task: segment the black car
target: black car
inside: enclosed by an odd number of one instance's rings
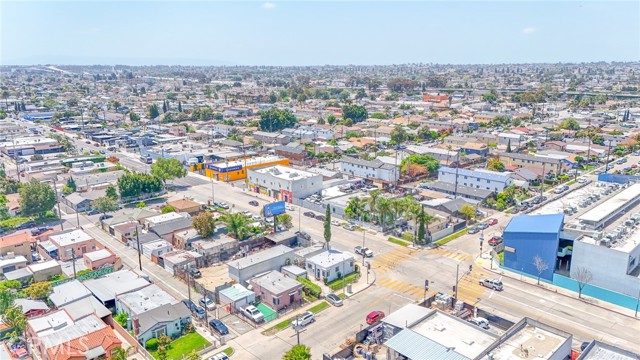
[[[199,269],[195,268],[191,268],[189,271],[192,277],[197,279],[202,277],[202,275]]]
[[[188,309],[192,312],[196,311],[197,305],[192,301],[188,299],[183,299],[182,302],[186,305]]]
[[[15,227],[16,230],[21,230],[30,228],[35,226],[35,222],[33,221],[28,221],[26,222],[21,224]]]
[[[32,229],[31,231],[31,235],[33,236],[37,236],[47,231],[52,230],[52,228],[50,227],[39,227],[41,228]]]
[[[103,216],[102,214],[99,218],[100,221],[112,218],[113,216],[114,215],[105,214]]]
[[[325,220],[325,216],[323,215],[319,215],[314,218],[320,221],[324,221]]]
[[[296,231],[295,234],[300,237],[304,239],[309,240],[311,238],[309,234],[303,231]]]
[[[255,206],[259,206],[259,205],[258,201],[254,200],[250,200],[252,201],[249,201],[249,205]]]
[[[311,218],[315,218],[315,214],[313,212],[309,211],[305,212],[304,211],[303,215]]]
[[[229,331],[225,324],[221,321],[217,319],[213,319],[209,321],[209,325],[212,326],[210,327],[222,335],[228,335]]]
[[[92,209],[94,210],[90,210],[90,211],[86,213],[89,215],[95,215],[100,213],[100,211],[95,209]]]

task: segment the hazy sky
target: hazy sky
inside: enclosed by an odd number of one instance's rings
[[[640,1],[607,2],[581,1],[501,1],[495,2],[423,1],[406,2],[394,1],[315,2],[305,1],[244,2],[190,1],[0,1],[0,64],[19,64],[68,63],[75,64],[113,64],[278,65],[438,63],[501,63],[609,61],[640,61]]]

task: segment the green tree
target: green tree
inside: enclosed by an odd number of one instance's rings
[[[162,109],[163,113],[166,113],[168,109],[167,110],[167,105],[166,101],[167,100],[163,101]]]
[[[389,219],[390,221],[390,217],[392,214],[392,207],[391,200],[387,198],[381,196],[377,203],[376,209],[380,219],[380,222],[383,227],[388,224]]]
[[[69,187],[72,191],[70,192],[74,192],[77,191],[77,187],[75,182],[72,176],[71,176],[67,179],[66,186]]]
[[[403,173],[409,164],[422,166],[428,170],[426,171],[433,172],[437,171],[440,165],[439,161],[428,155],[412,154],[402,160],[400,166]]]
[[[579,131],[580,129],[580,125],[578,121],[574,118],[569,118],[561,122],[559,127],[562,129],[566,129],[575,131]]]
[[[225,225],[227,229],[233,236],[236,240],[240,241],[245,239],[249,234],[249,218],[245,215],[241,213],[231,213],[225,215],[221,218]]]
[[[144,201],[140,201],[140,202],[136,204],[136,208],[144,208],[146,207],[146,203]]]
[[[12,305],[15,297],[13,293],[9,290],[5,288],[4,289],[0,289],[0,314],[4,314],[8,308],[10,308]]]
[[[202,212],[193,218],[193,227],[195,228],[199,235],[205,238],[210,237],[214,233],[215,229],[215,221],[211,213],[207,212]]]
[[[23,215],[29,216],[34,215],[40,217],[53,208],[56,202],[56,194],[51,186],[45,183],[41,183],[33,178],[29,183],[23,185],[19,192],[20,194],[20,207]]]
[[[152,120],[156,118],[160,115],[159,112],[158,106],[156,104],[152,104],[147,107],[147,116]]]
[[[277,222],[277,224],[284,226],[287,229],[291,229],[293,226],[292,219],[291,215],[287,214],[281,214],[276,216]]]
[[[178,103],[178,112],[182,113],[183,111],[182,104],[180,100]]]
[[[391,141],[394,144],[400,144],[404,142],[408,139],[408,135],[404,128],[400,125],[397,125],[391,133],[390,135]]]
[[[91,204],[92,207],[105,215],[108,211],[109,212],[117,211],[119,207],[118,201],[108,196],[104,196],[92,201]]]
[[[377,212],[377,205],[378,201],[382,194],[382,190],[376,189],[369,192],[369,198],[367,202],[371,219],[375,219]]]
[[[346,105],[342,107],[343,119],[352,119],[352,121],[356,123],[366,120],[368,117],[368,113],[365,107],[360,105]]]
[[[124,198],[129,197],[135,197],[141,194],[155,193],[161,191],[163,187],[163,181],[157,177],[146,173],[127,173],[118,178],[118,187],[120,195]]]
[[[327,122],[331,125],[335,124],[337,120],[336,117],[332,114],[327,117]]]
[[[193,350],[185,356],[184,360],[198,360],[202,359],[202,358],[196,350]]]
[[[495,102],[497,99],[497,95],[493,93],[487,93],[482,95],[482,98],[484,102]]]
[[[474,218],[476,214],[476,211],[474,207],[468,204],[466,204],[460,209],[460,213],[466,220],[470,220]]]
[[[129,113],[129,117],[130,121],[135,122],[139,121],[140,120],[140,116],[136,113],[132,111],[130,112]]]
[[[329,204],[327,204],[324,222],[324,238],[326,243],[326,247],[328,251],[330,248],[330,242],[332,234],[331,233],[331,209]]]
[[[9,327],[14,329],[11,335],[14,338],[18,338],[22,337],[27,327],[27,322],[21,306],[10,306],[2,315],[2,321]]]
[[[265,131],[275,132],[279,131],[283,129],[292,127],[296,125],[298,121],[294,114],[290,110],[286,109],[271,108],[267,110],[263,110],[259,112],[260,117],[259,124],[260,130]]]
[[[110,359],[113,360],[127,360],[129,355],[129,354],[133,348],[132,347],[128,347],[124,349],[120,347],[113,350]]]
[[[118,196],[116,188],[112,185],[109,185],[106,189],[106,194],[105,196],[113,199],[116,200],[118,199]]]
[[[52,290],[52,288],[49,282],[44,281],[42,282],[37,282],[32,284],[23,291],[29,297],[34,300],[39,299],[45,299]]]
[[[510,140],[509,138],[507,147],[506,151],[507,153],[511,153],[512,152],[511,143],[511,138]]]
[[[362,198],[358,197],[351,197],[345,209],[345,213],[348,218],[361,220],[365,211],[365,204]]]
[[[501,172],[502,172],[506,169],[505,168],[504,164],[497,159],[490,159],[487,163],[487,168],[490,170]]]
[[[163,207],[162,206],[161,213],[164,214],[174,212],[176,212],[176,208],[172,206],[168,205],[167,205]]]
[[[312,357],[310,348],[306,346],[301,344],[302,345],[295,345],[288,351],[283,355],[282,360],[310,360]]]
[[[157,360],[168,360],[168,355],[167,353],[170,346],[171,340],[168,336],[164,335],[161,335],[158,339],[158,349],[156,353],[156,356]]]
[[[182,165],[178,159],[172,158],[159,158],[151,165],[151,169],[150,174],[162,180],[166,185],[166,181],[172,179],[185,177],[187,174],[187,172]]]

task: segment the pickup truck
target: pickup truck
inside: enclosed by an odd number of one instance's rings
[[[259,323],[263,321],[264,320],[264,316],[255,306],[251,305],[248,306],[242,309],[242,311],[243,315],[249,318],[255,322],[255,323]]]
[[[501,291],[503,290],[503,285],[501,281],[500,280],[492,279],[483,279],[479,281],[480,286],[481,285],[490,288],[494,290]]]

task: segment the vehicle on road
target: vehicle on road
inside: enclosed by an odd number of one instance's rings
[[[481,328],[486,330],[489,329],[489,323],[487,319],[480,317],[475,317],[470,320],[470,322],[473,324],[480,327]]]
[[[99,217],[99,219],[100,221],[108,219],[113,218],[113,215],[108,214],[104,214]]]
[[[258,201],[254,200],[250,200],[252,201],[249,201],[249,205],[255,206],[259,206],[259,205]]]
[[[315,218],[315,214],[313,212],[309,211],[305,212],[302,214],[307,217],[314,218]]]
[[[216,306],[213,300],[207,297],[204,297],[200,299],[200,304],[203,306],[208,310],[215,310]]]
[[[91,144],[91,141],[88,140],[84,142],[87,144]]]
[[[31,230],[31,234],[32,236],[36,236],[40,235],[45,232],[54,229],[50,227],[41,227],[39,228],[33,229]]]
[[[467,232],[470,234],[474,234],[479,232],[481,230],[478,227],[474,226],[472,227],[470,227]]]
[[[285,207],[286,210],[289,211],[295,211],[295,207],[293,205],[287,204]]]
[[[354,231],[356,228],[356,226],[352,224],[346,224],[342,227],[345,229],[350,231]]]
[[[488,244],[491,246],[495,246],[500,245],[503,241],[502,237],[497,235],[494,235],[489,239]]]
[[[103,149],[99,150],[99,153],[104,155],[105,154],[106,154],[105,150],[101,150]]]
[[[315,321],[315,318],[313,313],[309,311],[308,311],[298,316],[295,320],[291,321],[291,323],[294,328],[299,327],[303,327],[308,325]]]
[[[227,210],[225,209],[229,209],[229,205],[227,203],[223,202],[214,202],[214,206]]]
[[[248,217],[252,217],[254,215],[251,212],[251,211],[246,210],[241,213]]]
[[[194,302],[188,299],[183,299],[182,301],[188,309],[192,312],[194,312],[197,306]]]
[[[365,320],[366,320],[367,324],[371,325],[372,324],[380,320],[385,317],[385,316],[384,312],[380,311],[372,311],[372,312],[368,314]]]
[[[341,222],[339,220],[335,219],[333,220],[331,220],[331,224],[335,226],[340,226],[341,224]]]
[[[484,223],[479,223],[477,226],[478,229],[483,230],[488,228],[489,226],[488,224],[483,222]]]
[[[318,215],[314,218],[320,221],[324,221],[325,220],[325,216],[323,215]]]
[[[327,294],[325,298],[329,303],[337,307],[344,305],[342,299],[338,296],[334,294]]]
[[[202,277],[202,275],[199,269],[195,268],[191,268],[189,271],[190,275],[194,278],[197,279]]]
[[[354,249],[355,254],[364,255],[367,257],[373,257],[373,252],[369,249],[365,247],[360,246],[356,246]]]
[[[503,290],[503,284],[500,280],[494,279],[483,279],[479,281],[479,284],[483,286],[494,290],[501,291]]]
[[[488,226],[489,225],[492,226],[497,224],[498,222],[498,220],[494,218],[492,218],[487,221]]]
[[[260,322],[264,321],[264,316],[255,306],[251,305],[248,306],[242,309],[242,314],[252,320],[256,323],[260,323]]]
[[[204,319],[206,316],[206,311],[202,307],[195,305],[194,304],[194,309],[192,312],[200,319]]]
[[[253,221],[262,221],[264,220],[263,217],[262,217],[258,215],[255,215],[251,217]]]
[[[88,210],[87,215],[96,215],[100,213],[100,211],[95,209],[89,211]]]
[[[581,184],[588,182],[587,181],[587,179],[583,178],[580,178],[576,181]]]
[[[311,238],[309,234],[303,231],[297,231],[295,234],[300,237],[307,240],[310,240]]]
[[[225,324],[221,321],[217,319],[213,319],[209,321],[209,323],[210,327],[222,335],[228,335],[229,331]]]
[[[141,156],[140,159],[141,162],[145,164],[152,164],[153,160],[150,156]]]

